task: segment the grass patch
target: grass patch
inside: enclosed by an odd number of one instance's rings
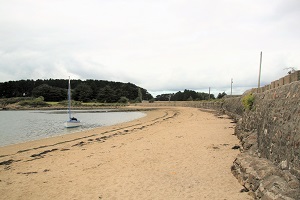
[[[31,100],[24,100],[19,102],[18,104],[22,106],[37,107],[45,107],[49,106],[49,104],[45,102],[43,97],[39,97]]]
[[[100,103],[96,102],[85,102],[87,103],[82,103],[82,106],[93,107],[115,107],[126,106],[129,104],[127,103],[102,103],[98,102]]]
[[[59,102],[48,102],[46,103],[52,106],[56,106],[59,105]]]

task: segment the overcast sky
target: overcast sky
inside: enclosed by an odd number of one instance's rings
[[[300,70],[300,0],[152,0],[10,0],[0,0],[0,82],[24,79],[67,79],[69,75],[74,79],[96,79],[113,81],[130,82],[146,89],[154,95],[170,91],[177,91],[187,89],[207,92],[210,86],[212,93],[224,92],[230,94],[230,82],[233,77],[233,94],[240,94],[249,88],[257,86],[260,52],[263,51],[261,85],[267,84],[287,74],[286,67],[293,67]]]

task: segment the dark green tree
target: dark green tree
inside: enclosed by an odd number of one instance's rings
[[[92,96],[93,92],[90,86],[84,83],[80,83],[74,90],[72,94],[72,99],[76,100],[77,101],[81,101],[86,102],[90,101]]]
[[[97,100],[101,102],[111,103],[113,102],[117,102],[118,100],[116,95],[114,91],[111,87],[107,85],[103,88],[99,90],[99,92],[97,96]]]
[[[54,87],[50,86],[46,84],[43,84],[37,87],[32,90],[32,96],[37,98],[38,97],[43,96],[45,101],[61,101],[67,99],[67,90],[65,89]]]
[[[219,93],[217,97],[219,99],[220,99],[227,95],[224,91],[223,93]]]
[[[171,100],[171,97],[175,94],[160,94],[162,95],[157,95],[155,99],[157,101],[167,101]]]
[[[47,98],[46,98],[52,88],[52,87],[47,84],[43,84],[37,87],[32,90],[32,95],[37,98],[37,97],[42,96],[43,96],[46,101],[47,101]]]
[[[93,80],[89,79],[85,81],[71,79],[71,85],[74,89],[74,96],[76,100],[88,101],[100,98],[105,101],[117,102],[122,96],[127,98],[131,101],[136,100],[140,95],[138,91],[140,88],[140,92],[143,100],[148,100],[153,98],[151,94],[145,89],[139,87],[134,84],[130,83],[125,83],[102,80]],[[43,96],[45,99],[45,101],[58,101],[67,99],[67,95],[68,79],[49,79],[44,79],[46,80],[39,79],[35,81],[33,80],[28,80],[10,81],[2,83],[0,81],[0,98],[25,97],[34,97]],[[91,94],[89,89],[82,94],[75,90],[80,84],[85,84],[89,86],[92,92]],[[107,98],[102,95],[105,90],[112,91],[108,94]],[[111,88],[104,89],[107,85]],[[99,97],[100,90],[102,93]],[[88,92],[89,96],[86,94]]]
[[[171,101],[183,101],[184,99],[183,93],[180,91],[178,91],[178,92],[174,94],[171,98]]]

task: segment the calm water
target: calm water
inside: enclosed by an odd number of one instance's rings
[[[60,135],[81,131],[101,126],[107,126],[120,123],[129,121],[140,118],[145,116],[147,114],[140,112],[107,112],[102,110],[94,111],[96,110],[87,111],[73,111],[73,116],[77,118],[82,122],[82,127],[67,129],[64,127],[64,123],[68,118],[66,111],[0,111],[0,146],[4,146],[17,143],[55,136]]]

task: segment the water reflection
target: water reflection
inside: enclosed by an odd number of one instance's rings
[[[1,111],[0,114],[0,146],[23,142],[33,140],[81,131],[101,126],[107,126],[120,123],[129,121],[140,118],[145,116],[147,114],[140,112],[108,112],[109,110],[78,110],[73,111],[73,115],[77,118],[82,122],[82,126],[77,128],[66,129],[63,124],[67,120],[68,116],[66,111]]]

